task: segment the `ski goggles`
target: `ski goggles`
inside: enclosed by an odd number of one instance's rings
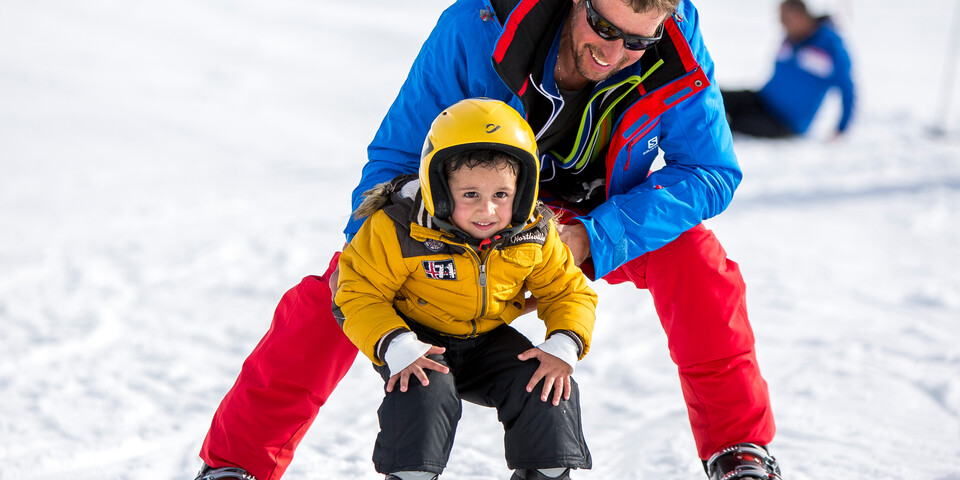
[[[605,40],[611,40],[622,39],[624,43],[624,47],[629,50],[640,51],[648,49],[656,44],[661,39],[664,29],[662,22],[658,27],[654,37],[649,37],[625,34],[624,32],[599,14],[594,8],[590,0],[584,0],[585,4],[587,23],[599,37]]]

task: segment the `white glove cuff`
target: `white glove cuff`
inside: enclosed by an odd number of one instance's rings
[[[387,365],[390,371],[390,376],[395,375],[404,369],[426,353],[432,346],[418,340],[415,333],[409,331],[401,334],[393,338],[388,345],[384,357],[384,361]]]
[[[572,370],[575,369],[575,365],[579,357],[578,353],[579,347],[575,340],[566,335],[561,333],[557,333],[552,335],[536,347],[562,360],[570,366]]]

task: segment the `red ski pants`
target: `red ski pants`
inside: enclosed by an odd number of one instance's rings
[[[729,260],[713,233],[700,224],[663,247],[631,261],[603,278],[610,283],[631,282],[650,291],[667,337],[671,357],[678,366],[682,389],[700,459],[706,459],[722,447],[743,442],[767,445],[773,438],[775,428],[766,385],[760,373],[754,351],[754,338],[746,313],[745,288],[737,263]],[[308,276],[285,294],[278,305],[271,327],[243,365],[239,378],[220,404],[199,455],[212,467],[240,466],[261,480],[279,480],[292,458],[295,449],[314,420],[320,408],[353,363],[357,353],[332,316],[329,278],[335,269],[339,254],[335,254],[326,273],[322,277]]]

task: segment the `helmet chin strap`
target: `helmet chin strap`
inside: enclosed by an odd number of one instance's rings
[[[443,231],[454,235],[458,239],[475,247],[479,247],[479,241],[467,233],[457,227],[446,219],[434,216],[432,218],[433,224],[437,226]]]
[[[511,238],[523,229],[529,221],[518,226],[511,225],[486,239],[478,239],[470,235],[457,227],[447,220],[436,217],[433,217],[433,223],[444,231],[455,235],[458,239],[480,251],[484,250],[491,242],[491,238],[494,241]]]
[[[479,245],[479,250],[482,251],[486,249],[496,241],[500,241],[503,237],[501,235],[495,234],[492,236],[482,240]]]

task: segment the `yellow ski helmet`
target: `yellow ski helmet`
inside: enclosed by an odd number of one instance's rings
[[[458,102],[442,111],[433,122],[425,140],[421,155],[419,178],[425,209],[434,217],[446,221],[453,213],[453,204],[443,167],[446,160],[453,154],[467,150],[488,149],[500,151],[515,157],[519,162],[520,167],[517,176],[517,188],[513,208],[512,226],[522,226],[532,215],[537,202],[540,165],[534,133],[529,125],[517,111],[502,101],[486,98],[470,98]]]

